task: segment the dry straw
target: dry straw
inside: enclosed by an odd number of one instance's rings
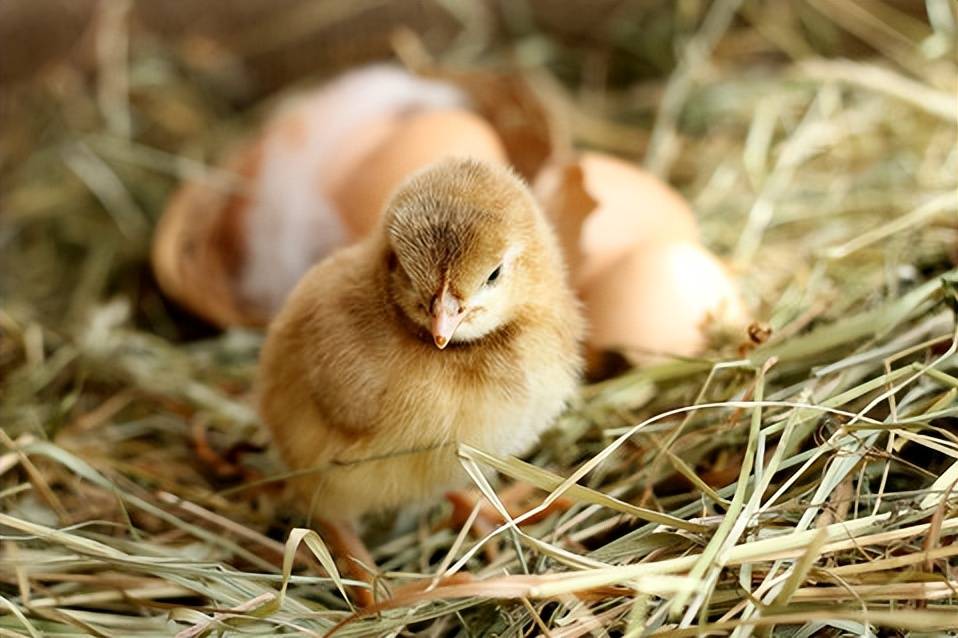
[[[575,78],[565,72],[576,43],[536,29],[515,9],[505,22],[525,34],[504,45],[491,28],[469,29],[443,56],[467,64],[493,62],[510,49],[517,64],[561,71],[566,89],[550,96],[565,106],[578,143],[623,152],[673,180],[694,203],[707,245],[730,259],[749,303],[772,330],[767,342],[753,345],[745,335],[717,335],[707,358],[666,362],[584,388],[581,397],[529,461],[500,458],[463,446],[461,460],[506,523],[479,535],[449,524],[444,506],[369,540],[383,574],[376,609],[358,612],[343,600],[353,582],[342,580],[320,537],[286,516],[277,488],[280,473],[267,451],[249,402],[259,334],[238,331],[206,337],[160,298],[144,274],[150,228],[176,178],[206,171],[206,152],[244,128],[180,50],[126,36],[125,4],[104,11],[97,59],[107,80],[91,88],[68,73],[22,94],[43,107],[20,109],[17,125],[33,133],[28,150],[3,160],[0,247],[0,636],[408,635],[519,636],[879,635],[889,627],[915,635],[958,630],[958,369],[955,314],[958,309],[958,171],[954,3],[797,1],[664,3],[649,9],[648,42],[678,55],[672,74],[648,74],[649,58],[623,4],[607,29],[607,43]],[[537,487],[541,498],[517,515],[500,502],[501,487],[516,480]],[[570,507],[543,519],[539,514],[559,499]],[[344,18],[346,10],[321,13],[323,21]],[[313,24],[297,20],[298,35]]]

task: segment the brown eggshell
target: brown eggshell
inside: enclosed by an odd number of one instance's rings
[[[264,324],[273,316],[304,269],[338,247],[361,238],[375,226],[388,197],[405,176],[444,156],[467,155],[494,162],[508,162],[529,179],[569,140],[530,79],[518,75],[421,67],[416,73],[374,64],[347,73],[318,89],[285,101],[243,151],[220,163],[220,168],[239,173],[239,189],[229,192],[205,179],[186,182],[170,200],[154,238],[153,262],[161,289],[192,311],[220,326]]]
[[[249,145],[233,154],[224,164],[224,168],[237,176],[236,184],[228,185],[211,177],[191,181],[174,193],[156,227],[152,247],[152,265],[157,281],[166,294],[191,311],[220,326],[235,325],[259,325],[267,320],[262,311],[243,302],[235,287],[235,281],[242,264],[244,253],[244,216],[249,196],[244,190],[259,169],[262,154],[260,145]]]
[[[590,327],[589,346],[594,350],[610,350],[622,352],[634,364],[650,363],[671,356],[689,357],[700,354],[706,345],[708,330],[720,326],[737,326],[746,324],[747,313],[734,284],[720,262],[699,244],[687,241],[646,242],[631,248],[626,255],[596,276],[582,294]]]
[[[668,185],[656,177],[625,161],[601,153],[588,152],[572,163],[550,165],[540,174],[535,183],[536,195],[556,228],[576,286],[580,291],[586,289],[598,274],[623,257],[638,243],[683,240],[697,241],[698,229],[693,213],[684,198]]]
[[[168,295],[195,313],[220,326],[265,324],[279,309],[287,293],[310,265],[366,232],[377,213],[362,213],[364,222],[346,223],[330,192],[346,190],[344,184],[363,171],[359,168],[384,142],[398,123],[430,109],[457,109],[466,103],[465,93],[450,84],[423,79],[392,65],[368,65],[337,77],[321,87],[284,100],[245,148],[219,163],[219,173],[235,173],[232,190],[211,178],[190,179],[171,198],[154,234],[153,265],[160,286]]]
[[[518,173],[531,183],[550,158],[564,157],[571,152],[571,138],[563,100],[556,98],[562,91],[548,73],[540,73],[529,69],[501,71],[476,68],[458,68],[438,63],[421,37],[410,29],[400,28],[393,34],[392,43],[396,54],[406,67],[415,71],[419,76],[450,83],[468,95],[471,108],[493,126],[503,143],[511,165]]]
[[[532,181],[550,157],[565,156],[571,149],[570,135],[564,116],[554,103],[545,98],[549,87],[547,76],[531,76],[516,72],[502,73],[480,70],[438,70],[434,73],[435,77],[453,83],[468,95],[476,112],[491,124],[503,142],[510,164],[527,180]]]
[[[500,163],[507,162],[505,150],[494,129],[480,117],[467,111],[458,109],[446,109],[413,114],[404,118],[387,132],[373,151],[363,158],[352,175],[344,178],[329,194],[337,205],[344,221],[358,238],[363,236],[374,227],[388,198],[403,179],[417,170],[445,157],[464,156]]]
[[[317,186],[321,194],[326,197],[347,191],[351,183],[361,171],[366,162],[396,133],[398,128],[407,118],[399,114],[395,114],[367,123],[363,128],[352,135],[348,144],[342,145],[336,163],[327,167],[319,177]],[[355,228],[365,227],[365,224],[356,224]],[[352,230],[354,225],[347,224]],[[357,239],[362,234],[356,234]]]

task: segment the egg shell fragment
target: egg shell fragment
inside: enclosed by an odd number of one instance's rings
[[[360,161],[355,171],[329,192],[344,221],[356,237],[364,236],[374,228],[390,196],[406,177],[430,164],[447,157],[470,157],[495,163],[507,163],[504,146],[492,126],[476,114],[462,109],[438,109],[409,115],[396,122],[380,139],[376,147]]]
[[[219,326],[236,325],[259,325],[267,320],[261,309],[247,303],[236,291],[236,281],[246,255],[245,239],[249,194],[244,187],[252,182],[263,159],[260,145],[249,145],[230,154],[223,164],[226,173],[237,178],[226,183],[218,174],[210,174],[190,181],[180,187],[169,200],[154,232],[151,260],[156,279],[165,293],[192,312]]]
[[[275,314],[290,290],[309,266],[357,237],[329,193],[339,191],[400,120],[428,110],[465,108],[469,101],[465,93],[447,82],[421,78],[397,66],[376,64],[342,74],[321,87],[284,100],[257,135],[223,158],[219,166],[236,179],[222,180],[222,170],[184,182],[169,201],[154,234],[152,263],[160,286],[166,294],[196,314],[221,327],[240,325],[263,325]]]
[[[593,279],[582,295],[590,327],[589,346],[594,350],[610,350],[622,352],[632,364],[649,364],[671,356],[690,357],[700,354],[707,344],[707,333],[718,326],[743,326],[747,321],[747,313],[735,285],[720,262],[704,248],[690,241],[652,242],[636,245],[623,257]]]
[[[366,173],[368,159],[407,121],[435,109],[458,109],[467,103],[467,97],[455,87],[437,81],[420,78],[403,69],[389,65],[374,65],[343,74],[319,89],[288,99],[266,125],[260,139],[264,149],[259,172],[254,176],[246,219],[246,251],[238,284],[238,294],[269,317],[276,313],[300,277],[309,267],[337,249],[363,236],[369,229],[368,221],[375,213],[345,209],[335,196],[367,185],[352,186],[356,176]]]
[[[535,181],[535,194],[555,226],[577,288],[581,291],[587,289],[598,274],[623,257],[638,243],[683,240],[698,241],[698,229],[694,214],[685,199],[665,182],[626,161],[602,153],[586,152],[573,162],[548,166]]]

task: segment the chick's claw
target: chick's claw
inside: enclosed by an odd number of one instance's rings
[[[357,607],[364,609],[375,605],[376,564],[361,537],[350,523],[342,521],[323,520],[318,523],[319,531],[336,560],[338,567],[347,578],[369,584],[369,587],[350,587],[349,592]]]

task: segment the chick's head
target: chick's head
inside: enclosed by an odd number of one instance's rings
[[[541,269],[548,268],[549,246],[544,246],[545,223],[526,185],[508,169],[473,160],[453,159],[438,162],[412,176],[398,189],[388,205],[383,218],[389,274],[387,281],[388,295],[419,330],[428,331],[437,347],[443,349],[451,342],[474,341],[510,323],[522,305],[530,300],[542,284]]]

